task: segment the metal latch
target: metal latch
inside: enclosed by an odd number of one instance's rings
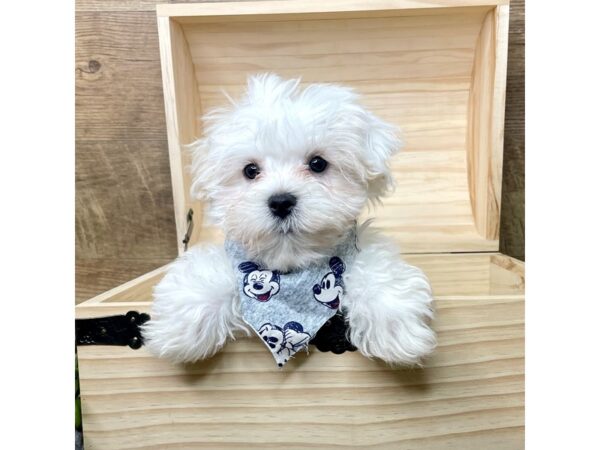
[[[188,247],[188,244],[191,238],[192,233],[194,224],[193,219],[193,209],[190,208],[187,213],[186,219],[187,225],[186,232],[182,241],[184,245],[184,251],[187,251]]]
[[[150,319],[150,315],[134,311],[130,311],[123,315],[117,315],[105,317],[84,319],[78,319],[75,321],[76,327],[76,345],[101,345],[128,346],[134,349],[140,348],[143,344],[143,338],[140,327],[142,325]]]

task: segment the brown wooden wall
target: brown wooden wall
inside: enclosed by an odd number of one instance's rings
[[[76,0],[76,301],[80,302],[170,261],[177,255],[162,91],[155,6],[167,0]],[[524,0],[513,0],[511,4],[501,234],[501,251],[524,260]]]

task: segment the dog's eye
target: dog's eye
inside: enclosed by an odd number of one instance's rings
[[[260,172],[259,168],[256,164],[252,163],[245,166],[243,172],[246,178],[251,179],[255,179],[256,177]]]
[[[319,156],[315,156],[310,160],[309,164],[308,164],[311,171],[316,173],[320,173],[324,171],[327,167],[328,163],[326,160]]]

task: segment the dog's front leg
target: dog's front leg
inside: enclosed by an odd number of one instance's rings
[[[233,338],[235,333],[248,334],[248,329],[241,317],[235,275],[230,261],[222,247],[210,246],[199,246],[190,249],[173,263],[165,276],[155,288],[151,319],[143,328],[144,341],[151,353],[178,363],[191,362],[210,357],[223,347],[228,338]]]
[[[359,246],[361,250],[345,276],[346,291],[344,297],[343,306],[349,326],[349,337],[352,342],[364,356],[379,358],[391,364],[413,365],[420,364],[422,358],[432,352],[436,344],[436,335],[428,325],[433,317],[431,288],[428,280],[421,270],[406,263],[401,259],[399,252],[394,243],[367,227],[359,235]]]

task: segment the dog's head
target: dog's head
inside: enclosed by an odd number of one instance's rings
[[[205,137],[193,144],[193,196],[208,200],[210,217],[223,228],[228,237],[241,242],[251,258],[260,260],[266,266],[284,271],[303,266],[327,254],[354,222],[368,201],[376,201],[393,186],[388,164],[390,156],[402,146],[394,129],[358,104],[358,96],[351,89],[335,85],[313,84],[301,90],[298,79],[283,80],[274,75],[268,74],[249,78],[246,96],[226,108],[214,110],[205,117]]]

